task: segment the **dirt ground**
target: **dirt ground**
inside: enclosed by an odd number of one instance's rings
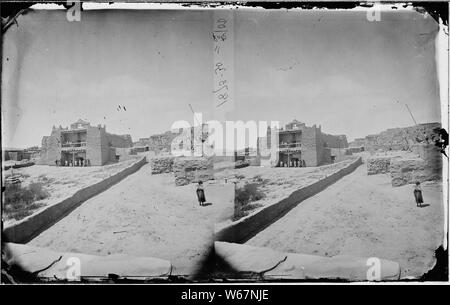
[[[35,165],[28,167],[7,170],[2,173],[5,177],[13,174],[22,176],[22,185],[25,186],[32,182],[37,182],[42,184],[44,189],[50,193],[48,197],[42,200],[36,201],[41,207],[33,212],[36,213],[45,207],[61,201],[61,200],[70,196],[80,189],[98,182],[130,166],[143,157],[136,156],[128,160],[103,166],[81,167],[60,167],[44,165]],[[6,218],[5,224],[8,225],[15,222],[15,220]]]
[[[119,254],[154,257],[170,260],[174,267],[173,274],[184,275],[193,275],[198,267],[208,254],[212,245],[214,222],[223,220],[225,210],[230,210],[234,201],[234,185],[230,183],[225,185],[205,183],[205,193],[207,201],[212,205],[200,207],[197,202],[194,184],[177,187],[174,184],[173,174],[151,175],[150,164],[146,164],[139,170],[104,192],[85,202],[56,224],[39,235],[28,244],[34,246],[45,247],[59,251],[77,252],[100,255]]]
[[[420,208],[416,207],[412,185],[392,188],[389,174],[367,176],[365,163],[353,172],[318,194],[302,202],[282,218],[249,240],[247,244],[257,246],[267,247],[281,251],[327,256],[348,255],[385,258],[398,262],[402,269],[402,276],[420,276],[434,266],[434,252],[443,241],[444,233],[444,209],[442,197],[442,184],[437,182],[426,182],[422,184],[424,200],[428,206]]]
[[[331,164],[318,167],[290,168],[257,167],[251,166],[238,169],[222,169],[215,173],[215,179],[221,180],[228,179],[236,182],[237,187],[241,187],[246,183],[254,183],[258,185],[258,189],[265,194],[265,197],[259,200],[250,202],[253,207],[252,213],[268,205],[278,202],[281,198],[285,198],[291,194],[299,188],[310,184],[324,178],[354,162],[357,157],[353,157],[338,163]],[[224,222],[232,222],[231,217]]]

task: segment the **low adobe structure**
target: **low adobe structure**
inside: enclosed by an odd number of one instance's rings
[[[123,153],[122,148],[128,148],[132,147],[132,140],[130,135],[119,135],[111,134],[106,132],[106,127],[99,125],[95,127],[90,125],[90,123],[82,120],[78,120],[67,128],[53,126],[50,136],[44,136],[42,140],[42,148],[40,158],[38,164],[51,165],[74,165],[82,166],[95,165],[100,166],[110,162],[116,162]]]

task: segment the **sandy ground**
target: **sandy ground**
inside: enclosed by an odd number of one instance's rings
[[[3,175],[7,176],[11,174],[22,176],[22,185],[25,186],[32,182],[38,182],[43,184],[44,189],[48,191],[49,197],[35,202],[41,204],[41,208],[34,211],[34,214],[49,205],[54,204],[71,195],[82,188],[98,182],[128,167],[142,158],[142,156],[133,156],[133,158],[121,162],[103,166],[81,167],[60,167],[44,165],[36,165],[22,168],[5,170]],[[5,214],[6,224],[14,223],[15,219],[8,219]]]
[[[109,189],[87,201],[53,226],[28,243],[33,246],[46,247],[54,250],[79,252],[99,255],[120,254],[154,257],[170,260],[174,267],[173,274],[192,275],[208,253],[212,244],[214,222],[223,220],[217,217],[225,217],[223,212],[232,206],[234,198],[234,184],[205,184],[206,199],[213,204],[201,208],[196,201],[195,184],[178,187],[174,186],[174,179],[172,174],[151,175],[150,165],[146,164],[137,172],[129,176]]]
[[[282,218],[258,234],[246,243],[251,245],[267,247],[281,251],[327,256],[344,255],[352,255],[366,257],[378,257],[397,261],[402,267],[402,276],[420,276],[434,266],[434,251],[442,243],[444,228],[444,210],[442,196],[442,184],[435,182],[422,183],[424,202],[430,205],[422,208],[416,207],[411,185],[393,188],[388,174],[367,176],[365,163],[357,169],[320,193],[302,202]]]
[[[355,161],[356,157],[344,161],[328,165],[317,167],[295,168],[285,168],[255,167],[251,166],[239,169],[224,169],[215,173],[215,178],[221,180],[227,178],[237,182],[237,187],[241,187],[246,183],[256,183],[258,187],[265,195],[263,199],[251,202],[253,208],[252,213],[278,201],[282,198],[287,197],[299,188],[308,185],[326,177]],[[225,221],[222,225],[232,221],[231,217]]]

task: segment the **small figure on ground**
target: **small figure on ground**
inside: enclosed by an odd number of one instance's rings
[[[198,201],[200,206],[203,206],[206,201],[204,191],[203,185],[202,181],[199,181],[198,184],[196,192],[197,194]]]
[[[414,189],[414,194],[417,207],[421,207],[423,203],[423,199],[422,192],[421,188],[420,183],[418,180],[415,184]]]

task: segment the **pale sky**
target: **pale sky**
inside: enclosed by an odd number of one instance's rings
[[[130,133],[134,140],[169,130],[173,122],[179,120],[194,121],[188,104],[192,104],[196,112],[202,112],[205,121],[214,119],[213,85],[214,43],[211,38],[213,11],[174,10],[136,11],[111,10],[82,12],[81,22],[68,22],[64,10],[50,11],[38,10],[17,18],[19,26],[12,25],[4,37],[2,99],[2,143],[4,147],[24,147],[41,144],[42,136],[49,135],[53,125],[67,126],[81,117],[94,125],[105,124],[108,132],[120,134]],[[418,123],[440,121],[439,87],[436,70],[434,41],[439,26],[433,19],[412,11],[382,12],[380,22],[368,22],[365,12],[237,10],[234,14],[234,67],[233,71],[234,107],[225,117],[229,120],[257,120],[280,121],[283,125],[295,118],[310,125],[322,125],[322,131],[333,134],[346,134],[349,140],[395,127],[412,126],[413,122],[405,106],[407,102]],[[118,111],[118,105],[127,107]]]

